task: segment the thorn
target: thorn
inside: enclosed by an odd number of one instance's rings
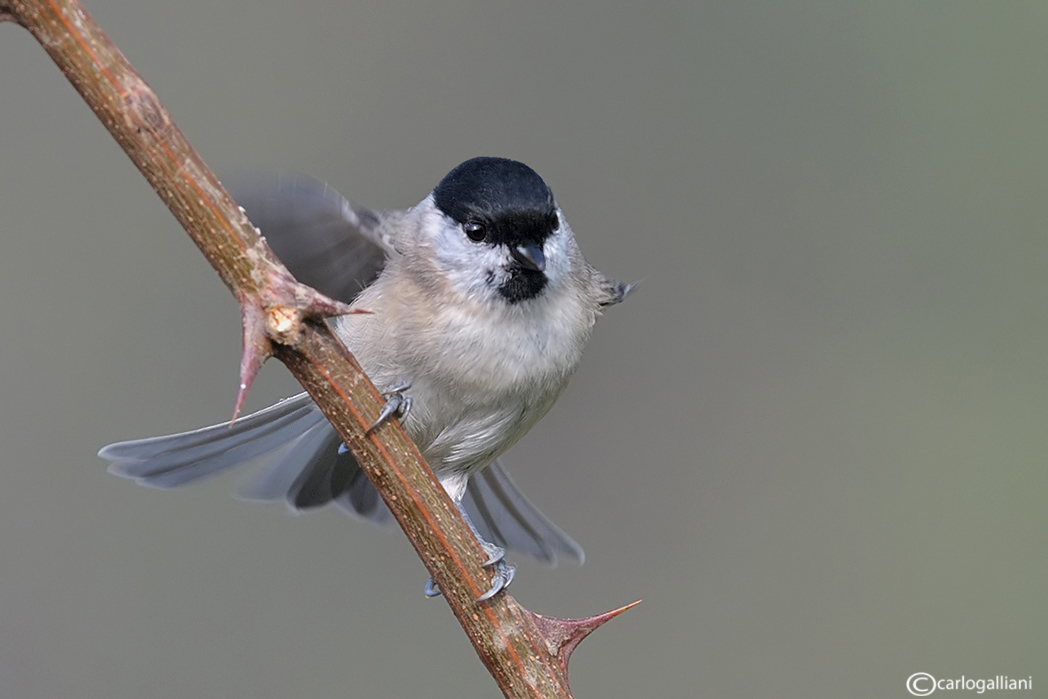
[[[577,619],[564,619],[540,615],[523,608],[521,610],[531,615],[535,623],[541,631],[551,653],[556,655],[566,670],[570,655],[575,649],[589,634],[608,621],[640,603],[641,599],[619,608],[593,616]]]
[[[331,299],[321,294],[310,289],[312,293],[308,299],[303,312],[306,317],[315,318],[319,318],[334,317],[351,314],[368,313],[367,311],[356,309],[345,303]]]
[[[303,323],[306,318],[319,320],[330,317],[367,312],[330,298],[311,288],[298,282],[281,267],[272,271],[266,277],[267,283],[262,290],[246,294],[240,298],[242,322],[242,351],[237,398],[230,426],[235,423],[241,411],[248,392],[263,363],[273,354],[273,342],[295,347],[301,335]]]
[[[242,354],[240,368],[240,379],[234,412],[230,424],[230,428],[234,424],[240,413],[249,390],[262,365],[272,354],[272,347],[266,333],[266,324],[262,317],[263,313],[259,307],[249,302],[241,304],[242,314]]]
[[[300,310],[303,318],[323,319],[324,318],[364,312],[353,308],[348,304],[331,298],[310,287],[299,282],[287,273],[270,276],[270,291],[274,298],[281,298],[285,299],[284,303]]]

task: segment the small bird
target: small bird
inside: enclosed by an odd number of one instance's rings
[[[234,196],[298,280],[368,313],[342,316],[332,321],[334,329],[387,400],[379,421],[397,416],[454,503],[482,542],[493,576],[491,588],[478,599],[488,599],[513,581],[514,567],[505,560],[505,547],[552,566],[560,558],[582,564],[583,549],[544,515],[519,491],[497,459],[548,411],[576,369],[595,321],[605,307],[621,302],[632,286],[609,279],[586,262],[548,185],[528,166],[506,158],[478,157],[458,165],[417,205],[406,210],[374,211],[355,205],[321,182],[297,173],[244,182]],[[355,517],[382,525],[393,517],[336,432],[305,392],[226,425],[105,446],[98,455],[111,462],[110,472],[155,488],[173,488],[262,456],[263,467],[239,489],[244,498],[265,501],[284,500],[297,511],[333,503]],[[429,596],[440,594],[431,578],[424,589]]]

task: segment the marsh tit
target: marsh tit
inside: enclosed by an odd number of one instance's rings
[[[304,176],[284,174],[274,181],[250,181],[233,194],[298,280],[369,313],[343,316],[332,322],[337,333],[388,401],[384,415],[396,415],[453,501],[483,543],[494,577],[486,600],[511,582],[515,568],[504,560],[505,547],[552,566],[559,559],[582,563],[584,551],[519,491],[497,459],[549,410],[576,368],[595,321],[605,307],[621,302],[631,286],[609,279],[586,262],[549,187],[530,167],[509,159],[481,157],[457,165],[421,203],[407,210],[373,211],[351,203],[325,184]],[[262,468],[239,488],[244,498],[267,501],[284,500],[297,511],[333,503],[355,517],[382,525],[393,517],[334,430],[305,392],[236,421],[184,433],[108,445],[98,454],[111,462],[110,472],[154,488],[173,488],[262,456]],[[440,593],[430,579],[426,594]]]

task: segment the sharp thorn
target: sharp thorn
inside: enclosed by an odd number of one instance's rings
[[[351,314],[368,313],[368,311],[353,308],[349,305],[339,301],[334,300],[315,292],[315,295],[307,301],[303,310],[305,316],[313,318],[320,318],[333,317]]]
[[[301,310],[304,317],[318,319],[365,312],[354,308],[348,304],[331,298],[308,286],[302,284],[289,275],[287,277],[281,276],[273,279],[274,286],[279,290],[290,293],[294,300],[293,306]]]
[[[242,350],[237,397],[232,418],[230,422],[230,428],[234,424],[240,413],[249,390],[262,365],[272,354],[272,347],[266,335],[262,311],[250,302],[242,303]]]
[[[629,609],[639,604],[641,599],[621,607],[607,612],[588,617],[577,619],[565,619],[544,616],[521,608],[526,613],[531,615],[537,626],[542,630],[545,639],[551,652],[558,656],[565,669],[571,654],[581,641],[600,626]]]

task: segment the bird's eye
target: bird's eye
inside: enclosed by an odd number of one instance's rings
[[[485,239],[487,232],[486,226],[484,224],[476,222],[468,222],[463,225],[463,229],[470,239],[476,242],[480,242]]]
[[[557,214],[553,213],[550,218],[550,226],[551,230],[555,230],[559,228],[560,224],[560,220]]]

